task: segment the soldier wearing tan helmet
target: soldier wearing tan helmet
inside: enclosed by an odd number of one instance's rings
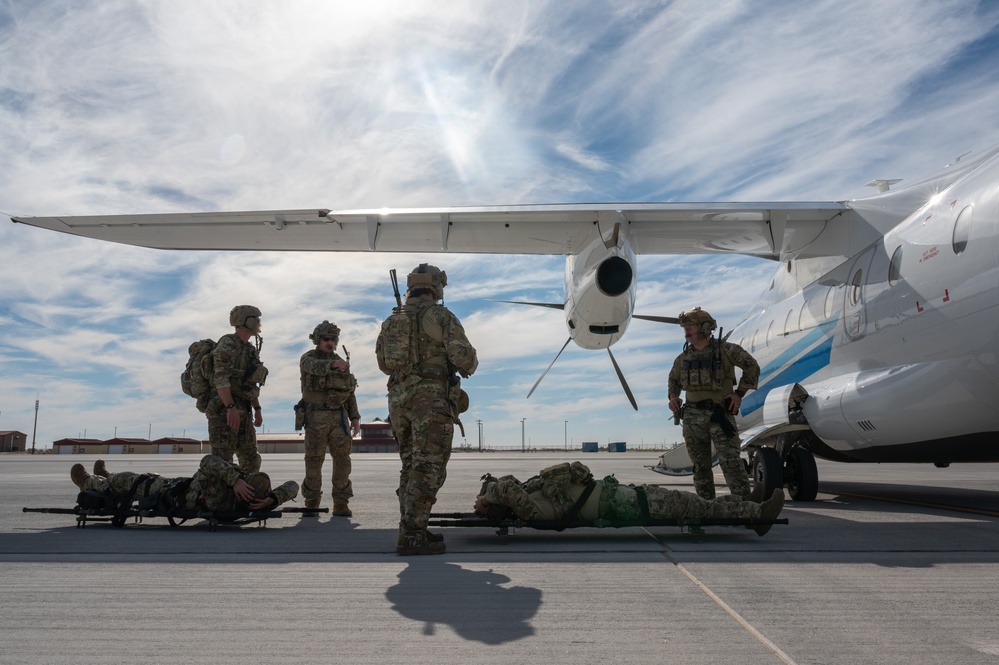
[[[760,373],[759,365],[753,357],[738,345],[711,336],[717,325],[715,319],[699,307],[679,314],[679,323],[683,327],[686,341],[683,351],[675,360],[668,379],[669,408],[675,414],[683,413],[683,435],[693,466],[693,482],[698,495],[706,499],[715,499],[715,491],[711,460],[711,446],[713,441],[719,463],[731,493],[745,499],[751,496],[748,475],[740,456],[740,442],[734,417],[739,411],[742,399],[748,390],[756,388]],[[734,367],[743,369],[736,388]],[[686,404],[680,397],[681,391],[686,391]]]
[[[325,320],[317,326],[309,337],[316,346],[301,356],[300,369],[302,401],[305,411],[305,459],[306,475],[301,486],[306,508],[319,508],[322,494],[323,468],[327,451],[332,459],[332,485],[330,494],[333,500],[333,515],[348,516],[352,514],[348,503],[353,494],[350,478],[352,438],[360,432],[360,416],[355,395],[357,381],[350,371],[349,361],[335,353],[341,330],[333,323]]]
[[[259,470],[261,461],[256,442],[255,429],[263,424],[262,408],[259,399],[260,387],[264,384],[268,371],[260,361],[259,352],[262,345],[261,332],[261,310],[251,305],[238,305],[231,310],[229,320],[235,331],[219,339],[212,355],[213,362],[212,395],[205,412],[208,419],[209,437],[212,453],[231,463],[234,453],[243,472],[251,473]],[[252,337],[256,343],[249,342]]]
[[[401,520],[396,550],[399,555],[441,554],[445,551],[443,537],[427,530],[431,508],[446,477],[446,466],[450,456],[454,427],[469,401],[461,388],[459,375],[466,378],[478,367],[476,351],[469,342],[459,321],[440,301],[447,283],[446,273],[433,265],[420,264],[408,275],[406,300],[383,324],[376,345],[379,367],[389,376],[388,391],[390,423],[399,446],[402,465],[399,490]]]

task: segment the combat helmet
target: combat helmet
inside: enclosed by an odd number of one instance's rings
[[[230,312],[229,321],[232,326],[246,328],[252,330],[255,328],[247,325],[250,319],[255,319],[255,323],[259,323],[261,312],[257,307],[250,305],[237,305]]]
[[[681,327],[685,327],[693,325],[699,326],[701,332],[706,336],[710,335],[717,327],[717,322],[708,312],[703,310],[698,306],[690,310],[682,312],[678,315],[678,320]]]
[[[268,474],[261,472],[255,472],[247,475],[244,481],[253,488],[255,493],[254,498],[255,501],[266,498],[271,489],[271,482]]]
[[[421,288],[429,289],[438,300],[443,299],[443,290],[447,283],[447,279],[446,272],[433,265],[423,263],[416,267],[407,277],[407,286],[410,291]]]
[[[320,342],[321,337],[330,337],[339,338],[340,330],[334,323],[324,320],[321,324],[317,325],[314,330],[309,336],[309,339],[318,345]]]

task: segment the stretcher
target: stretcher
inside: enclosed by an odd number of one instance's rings
[[[135,507],[127,509],[107,508],[89,508],[78,506],[69,509],[61,508],[23,508],[21,512],[76,515],[76,528],[85,528],[88,523],[110,523],[116,527],[123,527],[129,520],[137,524],[149,519],[165,518],[171,527],[176,527],[191,519],[202,519],[208,522],[209,532],[216,532],[220,524],[239,526],[254,524],[266,526],[266,519],[281,518],[284,514],[297,513],[312,515],[328,512],[329,508],[303,508],[293,507],[262,511],[237,510],[232,511],[182,510],[166,512],[155,509],[140,509]]]
[[[650,518],[627,520],[610,520],[598,519],[593,521],[571,520],[526,520],[515,518],[492,520],[473,513],[435,513],[430,516],[429,525],[440,527],[479,528],[494,528],[497,535],[504,536],[509,535],[510,529],[523,528],[559,531],[574,528],[614,528],[674,526],[691,535],[704,535],[703,528],[715,526],[740,526],[753,527],[761,525],[788,524],[788,518],[779,518],[770,520],[743,518],[692,518],[662,519]]]

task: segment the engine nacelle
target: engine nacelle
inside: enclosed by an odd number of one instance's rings
[[[920,443],[954,439],[960,442],[962,430],[970,438],[996,430],[999,414],[991,402],[986,402],[983,397],[994,399],[996,384],[980,364],[972,357],[859,371],[804,386],[809,395],[803,405],[803,413],[812,431],[832,449],[859,460],[910,462],[937,461],[947,456],[935,451],[929,459],[922,456]],[[954,451],[953,462],[965,457],[999,456],[999,444],[993,444],[995,451]]]

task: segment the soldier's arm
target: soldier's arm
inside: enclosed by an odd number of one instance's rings
[[[318,376],[324,376],[329,374],[333,371],[331,359],[327,358],[320,358],[311,353],[307,352],[300,360],[300,369],[307,374]]]
[[[757,388],[760,375],[760,367],[758,363],[752,355],[741,347],[737,345],[729,343],[727,352],[732,363],[743,370],[737,389],[743,395],[749,390]]]
[[[668,376],[668,397],[671,399],[680,395],[682,389],[680,381],[680,356],[674,362]]]
[[[352,393],[348,399],[345,406],[346,406],[348,415],[351,421],[358,420],[359,422],[360,416],[356,396]]]
[[[448,311],[450,332],[445,342],[445,347],[449,361],[463,377],[467,378],[473,374],[478,367],[477,353],[466,337],[464,330],[457,318]]]
[[[486,499],[490,502],[510,508],[519,519],[540,519],[541,515],[531,497],[515,478],[507,476],[489,485],[486,492]]]
[[[231,402],[231,377],[237,352],[233,345],[230,337],[224,336],[213,351],[213,365],[214,369],[212,385],[215,387],[223,401],[227,403]],[[229,394],[223,396],[222,389],[226,390]]]

